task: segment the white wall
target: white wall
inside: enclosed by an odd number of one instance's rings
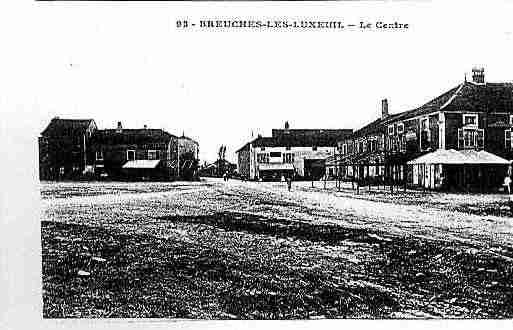
[[[283,163],[283,153],[293,153],[294,155],[294,162],[293,164],[299,176],[304,176],[305,173],[304,168],[304,159],[324,159],[335,154],[335,147],[317,147],[317,151],[313,151],[311,147],[292,147],[288,150],[284,147],[265,147],[265,150],[261,150],[261,147],[251,147],[252,152],[252,156],[253,163],[252,172],[253,170],[256,176],[256,170],[258,166],[257,159],[257,154],[263,153],[280,152],[282,153],[282,157],[270,158],[269,161],[271,163]]]

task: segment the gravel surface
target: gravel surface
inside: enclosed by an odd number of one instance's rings
[[[387,191],[360,191],[359,196],[347,186],[339,193],[331,181],[324,190],[323,183],[294,183],[291,193],[283,183],[258,183],[209,179],[203,182],[177,183],[42,183],[42,201],[43,295],[45,317],[154,317],[222,319],[375,318],[501,318],[513,316],[513,255],[511,218],[494,212],[479,214],[467,206],[491,205],[504,196],[441,194],[416,192],[391,194]]]

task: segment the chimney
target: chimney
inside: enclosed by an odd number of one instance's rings
[[[288,130],[290,126],[288,121],[285,121],[285,125],[284,126],[285,130]]]
[[[117,124],[116,133],[121,133],[122,131],[122,123],[119,121]]]
[[[479,84],[483,84],[485,83],[484,76],[484,68],[482,67],[474,67],[472,70],[472,78],[473,82]]]
[[[381,118],[384,119],[388,117],[389,116],[388,107],[388,103],[387,99],[383,99],[381,103],[382,103],[382,113]]]

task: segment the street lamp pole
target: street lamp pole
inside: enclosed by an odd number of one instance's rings
[[[177,176],[179,179],[180,175],[180,141],[178,138],[177,143]]]

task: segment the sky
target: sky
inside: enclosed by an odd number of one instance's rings
[[[40,2],[29,0],[2,0],[0,4],[0,162],[0,180],[4,189],[0,191],[0,219],[8,230],[1,232],[8,262],[2,277],[12,279],[2,292],[9,302],[3,314],[10,320],[18,319],[40,324],[40,239],[40,199],[38,173],[37,137],[54,115],[64,118],[94,118],[100,128],[113,128],[119,120],[126,127],[161,127],[174,134],[185,134],[199,141],[202,160],[214,161],[219,144],[227,144],[227,158],[235,160],[234,151],[250,139],[252,131],[266,135],[288,120],[293,128],[358,128],[379,116],[381,99],[388,98],[391,113],[414,108],[460,83],[474,65],[484,66],[487,81],[513,81],[513,1],[372,1],[301,3],[157,3],[108,3]],[[315,32],[180,31],[175,28],[175,19],[184,17],[194,19],[203,17],[282,18],[336,18],[351,22],[382,20],[407,22],[412,27],[406,32],[389,31]],[[451,323],[451,327],[482,329],[491,325],[474,320],[470,323]],[[439,328],[441,323],[421,324]]]
[[[206,3],[197,5],[132,3],[123,4],[33,3],[24,11],[25,25],[18,24],[18,35],[5,38],[14,47],[23,50],[2,61],[2,72],[10,78],[3,79],[0,88],[11,91],[10,98],[0,98],[3,107],[17,112],[23,119],[23,126],[35,139],[53,117],[70,118],[93,118],[100,128],[113,128],[119,120],[127,128],[151,127],[164,129],[176,135],[184,134],[199,141],[201,161],[214,161],[220,144],[227,144],[227,159],[236,160],[235,151],[257,134],[270,135],[272,128],[281,128],[286,120],[294,128],[359,128],[380,116],[381,98],[388,98],[391,113],[409,110],[422,104],[462,82],[473,66],[484,66],[486,81],[513,81],[513,23],[510,17],[513,5],[505,2],[487,2],[485,6],[463,0],[448,4],[443,1],[367,1],[356,2],[293,5],[285,4],[224,4]],[[203,17],[288,18],[335,18],[351,23],[383,21],[408,23],[411,28],[405,31],[215,31],[181,31],[175,27],[175,19],[185,17],[195,20]]]

